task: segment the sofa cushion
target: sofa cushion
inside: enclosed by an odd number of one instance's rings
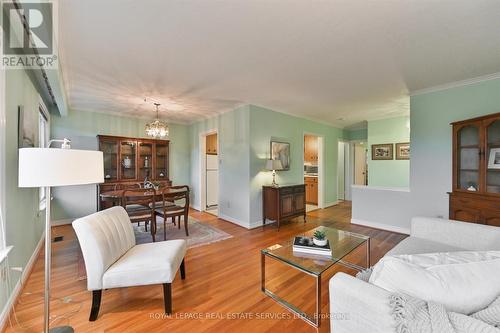
[[[481,310],[490,304],[500,293],[500,283],[497,282],[500,275],[500,251],[491,251],[479,252],[463,251],[465,252],[442,253],[390,256],[385,256],[375,266],[369,282],[388,291],[406,294],[424,300],[443,304],[447,310],[467,314]]]
[[[184,240],[171,240],[166,241],[136,245],[127,252],[106,271],[103,276],[103,288],[115,288],[133,286],[168,283],[172,282],[181,263],[185,255],[188,243]]]
[[[446,252],[463,251],[468,249],[466,249],[452,246],[426,239],[414,237],[408,237],[402,241],[387,253],[386,256],[391,255],[414,254],[432,253],[441,252]]]

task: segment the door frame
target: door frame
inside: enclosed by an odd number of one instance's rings
[[[206,162],[206,136],[213,134],[219,134],[217,129],[210,129],[199,134],[199,177],[199,203],[200,211],[202,212],[206,211]],[[219,135],[217,135],[217,155],[219,161],[220,147],[220,140]],[[220,207],[220,191],[218,191],[217,203]],[[218,179],[218,186],[220,190],[220,177]],[[218,172],[220,176],[220,170]]]
[[[345,169],[346,175],[345,179],[346,179],[345,185],[346,189],[346,200],[351,200],[351,189],[354,184],[355,180],[355,144],[359,144],[364,142],[368,146],[367,140],[350,140],[352,141],[347,141],[348,145],[348,159],[346,159],[346,164]],[[368,157],[366,158],[366,165],[368,161]]]
[[[312,132],[304,131],[302,137],[302,182],[304,179],[304,172],[303,168],[305,161],[304,151],[305,149],[305,135],[314,136],[318,138],[318,208],[320,209],[324,208],[325,204],[325,200],[324,196],[325,192],[324,189],[325,179],[324,160],[325,152],[324,135]]]

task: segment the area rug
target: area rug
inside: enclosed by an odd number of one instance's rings
[[[210,244],[231,238],[231,235],[221,230],[204,223],[201,223],[189,217],[188,224],[189,237],[185,235],[184,222],[182,219],[180,229],[176,226],[174,226],[170,219],[166,226],[167,236],[167,240],[179,239],[183,239],[187,240],[188,248],[192,248]],[[152,239],[149,227],[147,232],[145,231],[144,222],[139,226],[134,222],[133,227],[137,244],[151,243]],[[78,266],[77,279],[82,280],[86,279],[86,275],[85,264],[80,250],[78,260]],[[163,219],[159,217],[157,219],[157,224],[156,241],[164,241],[163,224]]]

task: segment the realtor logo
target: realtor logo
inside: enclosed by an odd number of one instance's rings
[[[16,0],[12,1],[2,1],[2,28],[3,32],[2,51],[2,68],[27,68],[40,67],[54,69],[57,65],[57,57],[54,51],[54,3],[41,1],[39,2],[28,2]]]

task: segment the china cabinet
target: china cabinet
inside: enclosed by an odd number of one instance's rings
[[[500,226],[500,113],[497,113],[481,117],[452,123],[453,129],[453,189],[450,195],[450,219],[490,225]]]

